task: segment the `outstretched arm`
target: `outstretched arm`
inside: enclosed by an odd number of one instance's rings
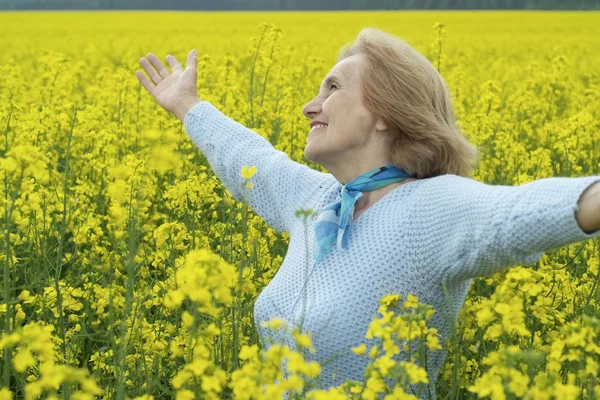
[[[600,229],[600,183],[596,183],[586,189],[579,201],[579,211],[575,211],[575,217],[581,229],[588,234]]]
[[[299,208],[310,208],[310,203],[316,193],[337,182],[332,175],[323,173],[291,160],[287,154],[274,148],[267,140],[256,132],[229,118],[207,101],[202,101],[192,105],[185,115],[183,120],[186,132],[206,157],[216,175],[224,184],[236,200],[241,201],[245,199],[253,210],[278,232],[289,232],[296,217],[294,211]],[[244,180],[240,173],[243,165],[256,167],[257,171],[251,180],[254,184],[253,189],[243,189]]]
[[[519,264],[525,265],[535,263],[545,253],[576,242],[600,236],[600,230],[597,224],[597,215],[593,215],[598,208],[597,193],[600,176],[577,177],[573,178],[557,177],[544,178],[518,186],[488,185],[473,179],[452,175],[444,178],[442,184],[430,186],[432,193],[427,194],[433,200],[433,209],[425,210],[420,218],[432,219],[426,212],[435,214],[435,219],[421,235],[428,251],[441,255],[439,272],[441,280],[462,280],[480,276],[489,276],[503,269]]]
[[[326,185],[338,183],[331,174],[325,174],[290,160],[286,153],[277,150],[262,136],[229,118],[208,102],[199,99],[197,95],[197,63],[196,50],[189,51],[185,70],[176,58],[169,55],[166,59],[173,72],[168,70],[157,56],[151,53],[140,59],[140,64],[149,76],[151,81],[140,71],[136,71],[136,75],[141,84],[164,109],[176,115],[183,123],[190,138],[205,155],[218,178],[225,184],[236,200],[246,200],[252,209],[270,225],[280,232],[290,231],[296,208],[311,208],[307,202],[320,190],[326,190]],[[242,190],[243,179],[241,175],[241,169],[244,165],[257,167],[257,171],[252,180],[255,184],[254,188],[247,191],[245,199]]]

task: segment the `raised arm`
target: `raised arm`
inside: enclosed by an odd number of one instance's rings
[[[201,101],[193,106],[185,116],[183,121],[187,133],[199,149],[204,153],[216,175],[237,200],[242,201],[244,196],[250,207],[278,232],[290,232],[296,209],[309,207],[310,199],[314,198],[315,193],[325,189],[326,185],[332,185],[336,183],[335,177],[312,169],[305,165],[290,160],[287,154],[274,148],[267,140],[252,130],[226,116],[210,103],[206,101]],[[251,181],[255,183],[252,189],[241,189],[244,180],[240,173],[243,165],[256,166],[257,170]]]
[[[195,49],[188,54],[185,70],[175,57],[168,55],[166,59],[173,72],[168,70],[158,57],[151,53],[140,59],[140,64],[149,76],[150,80],[140,71],[136,71],[136,75],[141,84],[164,109],[176,115],[184,124],[186,131],[194,143],[205,155],[218,178],[222,180],[226,187],[238,201],[245,200],[256,213],[265,219],[267,223],[280,232],[290,231],[296,208],[310,208],[308,201],[317,192],[337,182],[331,174],[325,174],[290,160],[286,153],[277,150],[262,136],[229,118],[208,102],[199,99],[197,95],[197,59]],[[252,180],[256,185],[242,194],[242,182],[241,169],[244,165],[257,167],[257,171]]]
[[[489,276],[503,269],[519,264],[525,265],[535,263],[545,253],[584,240],[600,236],[600,229],[587,233],[583,231],[576,218],[576,212],[580,211],[580,201],[584,192],[596,182],[600,182],[600,176],[577,177],[573,178],[557,177],[544,178],[518,186],[489,185],[472,179],[450,175],[442,185],[432,185],[433,191],[431,196],[437,199],[435,236],[429,241],[439,254],[443,254],[440,270],[442,280],[462,280],[480,276]]]

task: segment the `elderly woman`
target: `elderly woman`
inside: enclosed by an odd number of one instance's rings
[[[398,37],[366,27],[351,46],[346,46],[320,88],[318,95],[302,108],[305,116],[311,120],[305,151],[306,158],[323,166],[330,173],[322,173],[293,161],[257,133],[230,119],[207,101],[199,99],[196,92],[196,53],[190,51],[185,70],[173,56],[166,56],[172,73],[151,53],[139,61],[153,82],[149,82],[141,71],[136,72],[141,83],[162,107],[178,116],[192,140],[206,156],[213,170],[237,200],[242,198],[277,231],[290,233],[290,245],[283,264],[256,300],[254,317],[264,347],[268,332],[258,324],[276,316],[311,333],[316,353],[308,357],[323,363],[321,379],[324,388],[338,385],[349,379],[361,381],[368,360],[349,350],[363,342],[370,321],[377,314],[378,300],[388,293],[413,294],[437,310],[429,325],[439,330],[442,340],[449,337],[474,277],[488,276],[514,265],[536,263],[545,252],[600,235],[600,175],[574,178],[556,177],[541,179],[519,186],[490,186],[469,178],[478,151],[462,137],[457,128],[446,83],[430,62]],[[427,354],[431,397],[435,398],[435,381],[447,353],[440,351]],[[256,165],[255,188],[242,194],[241,166]],[[304,221],[294,213],[300,208],[318,211],[305,236]],[[293,339],[283,334],[275,340],[291,346]]]

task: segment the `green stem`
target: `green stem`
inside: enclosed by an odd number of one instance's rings
[[[4,229],[5,235],[5,245],[6,245],[4,269],[4,302],[6,303],[5,324],[4,332],[7,334],[11,334],[11,324],[10,324],[12,313],[11,303],[9,300],[10,295],[11,265],[12,257],[10,251],[9,221],[11,217],[9,211],[12,207],[12,203],[9,208],[8,193],[8,176],[5,174],[5,205],[5,225]],[[3,354],[4,363],[3,374],[3,387],[9,387],[10,383],[12,356],[12,349],[5,348]],[[8,134],[13,107],[11,107],[5,132],[5,152],[8,151]]]
[[[267,27],[266,26],[258,43],[254,57],[253,63],[251,71],[250,82],[249,92],[249,96],[251,115],[251,119],[249,128],[254,128],[254,120],[253,93],[254,95],[253,89],[255,69],[257,60],[259,53],[260,47],[266,31]]]
[[[64,239],[66,227],[67,211],[67,200],[69,193],[68,180],[69,182],[69,171],[70,147],[72,140],[74,127],[77,117],[77,109],[74,109],[75,114],[72,121],[69,133],[65,161],[65,168],[63,184],[63,208],[59,242],[55,273],[55,287],[57,298],[57,308],[59,316],[59,330],[61,341],[61,348],[65,361],[67,361],[64,322],[64,316],[62,306],[62,299],[60,291],[59,282],[63,265],[62,260],[64,244]],[[63,396],[66,400],[66,393],[63,393]]]
[[[125,263],[125,269],[127,273],[127,285],[124,314],[121,323],[121,332],[117,358],[119,366],[126,370],[127,340],[127,326],[131,312],[133,300],[134,279],[136,273],[134,260],[139,244],[138,240],[140,233],[136,223],[136,215],[132,210],[133,186],[130,192],[129,212],[128,220],[129,250],[127,259]],[[117,383],[117,399],[125,399],[125,382],[124,374],[119,374],[120,379]],[[133,330],[133,322],[130,330]]]

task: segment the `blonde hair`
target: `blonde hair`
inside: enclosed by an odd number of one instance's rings
[[[444,79],[431,63],[422,55],[401,39],[393,35],[374,28],[363,28],[355,41],[343,46],[338,56],[338,62],[353,55],[361,53],[366,56],[367,66],[362,77],[363,101],[367,109],[384,120],[393,136],[390,152],[394,165],[404,168],[409,174],[416,174],[418,179],[447,174],[469,177],[473,169],[472,163],[478,163],[478,150],[463,137],[458,129],[450,98],[450,92]]]

